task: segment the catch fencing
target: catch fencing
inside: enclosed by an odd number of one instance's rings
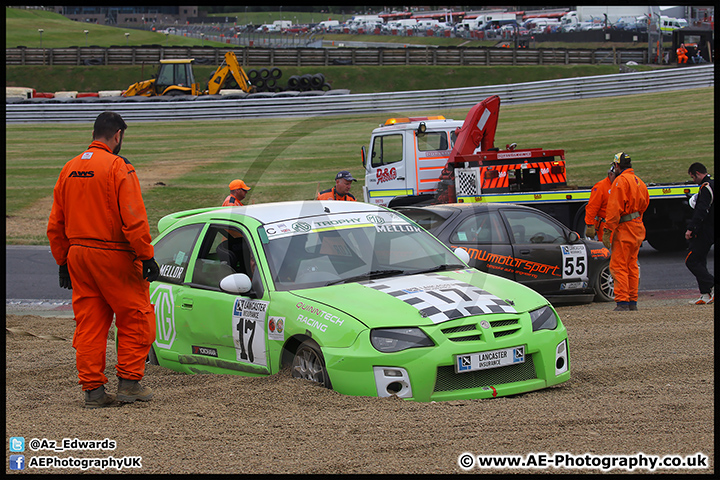
[[[303,92],[293,97],[284,92],[273,94],[253,94],[241,99],[219,99],[218,96],[172,97],[182,99],[174,102],[165,97],[111,97],[87,99],[69,99],[55,103],[35,103],[31,100],[6,104],[6,123],[77,122],[91,122],[104,110],[116,111],[129,121],[214,120],[262,117],[282,117],[363,114],[378,112],[426,111],[468,108],[491,95],[499,95],[503,104],[514,104],[604,97],[714,86],[714,65],[692,67],[672,68],[647,72],[636,72],[525,83],[449,89],[362,94],[344,93],[336,89],[326,92]]]
[[[143,47],[79,47],[46,49],[18,47],[6,49],[6,66],[53,65],[156,65],[161,59],[192,58],[199,64],[221,65],[226,51],[233,51],[243,66],[299,66],[359,65],[364,66],[420,65],[473,66],[530,65],[575,65],[622,64],[631,61],[641,64],[649,63],[647,48],[612,48],[590,49],[546,48],[533,49],[492,47],[464,47],[410,46],[384,47],[370,46],[358,48],[340,46],[343,42],[335,42],[339,46],[326,48],[261,48],[168,47],[155,46]]]

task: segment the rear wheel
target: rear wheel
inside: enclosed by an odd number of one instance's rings
[[[297,349],[294,356],[291,369],[292,377],[306,379],[317,383],[327,388],[332,388],[328,374],[325,365],[324,359],[319,347],[314,341],[306,340]]]
[[[595,301],[600,302],[609,302],[614,301],[614,283],[613,278],[610,272],[609,262],[606,262],[595,274],[594,283]]]

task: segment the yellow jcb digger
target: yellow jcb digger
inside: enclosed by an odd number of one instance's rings
[[[195,81],[192,65],[193,59],[171,59],[161,60],[158,72],[152,79],[139,82],[129,86],[122,94],[122,96],[151,96],[196,95],[218,94],[223,87],[230,83],[236,83],[238,88],[248,93],[252,93],[256,90],[240,65],[235,54],[230,51],[225,53],[224,61],[212,75],[205,90],[200,90],[200,84]]]

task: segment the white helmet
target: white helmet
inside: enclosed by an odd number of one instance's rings
[[[689,198],[689,206],[694,209],[696,205],[698,194],[699,193],[696,193]]]

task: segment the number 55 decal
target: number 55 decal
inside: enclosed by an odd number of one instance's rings
[[[563,278],[578,278],[587,279],[587,257],[586,250],[584,245],[563,245],[561,248],[563,256]]]

